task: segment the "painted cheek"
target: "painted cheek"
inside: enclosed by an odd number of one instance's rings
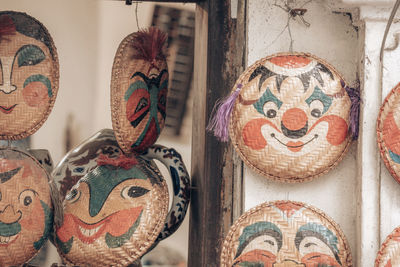
[[[269,251],[256,249],[249,252],[245,254],[241,255],[235,260],[234,264],[237,264],[243,262],[260,263],[261,261],[264,265],[264,267],[272,267],[275,262],[276,264],[276,256]]]
[[[130,122],[135,120],[138,118],[149,109],[150,105],[150,96],[148,92],[144,89],[138,89],[132,93],[127,102],[126,107],[126,115],[128,119]],[[148,105],[144,107],[135,113],[136,110],[139,103],[142,98],[148,99],[147,100]]]
[[[139,206],[141,207],[130,208],[132,209],[127,209],[119,211],[113,215],[112,216],[109,221],[107,227],[106,232],[110,233],[113,236],[120,236],[126,233],[133,224],[135,223],[144,207]]]
[[[30,231],[35,232],[39,231],[43,231],[45,218],[44,211],[39,199],[37,197],[34,202],[34,207],[33,205],[32,209],[27,217],[25,217],[24,211],[22,215],[23,217],[20,221],[21,227]]]
[[[42,83],[40,82],[31,82],[24,88],[22,93],[23,95],[24,100],[28,106],[33,107],[37,107],[49,100],[48,94],[48,90],[46,86]]]
[[[315,253],[310,253],[304,256],[301,261],[307,267],[316,267],[320,266],[335,267],[341,267],[341,265],[332,257],[328,255],[323,254],[313,252]]]
[[[388,148],[394,153],[399,155],[400,153],[400,141],[399,143],[400,137],[400,131],[395,122],[393,112],[390,112],[385,119],[383,125],[383,140]]]
[[[265,148],[267,145],[267,143],[263,135],[262,136],[261,128],[263,125],[268,124],[272,127],[277,130],[276,126],[271,122],[268,120],[261,118],[256,119],[252,120],[245,125],[242,131],[242,137],[245,144],[247,146],[254,150],[259,150]]]
[[[337,146],[343,143],[347,136],[348,126],[345,120],[342,118],[338,116],[334,115],[328,115],[321,118],[310,128],[309,132],[320,123],[326,121],[324,122],[328,122],[328,132],[326,137],[328,142],[332,145]]]
[[[64,217],[63,225],[59,228],[56,230],[56,234],[59,239],[63,242],[67,242],[72,236],[76,235],[75,230],[77,226],[75,224],[73,217],[73,215],[69,214],[65,214]]]

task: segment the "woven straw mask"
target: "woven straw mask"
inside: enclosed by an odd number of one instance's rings
[[[53,106],[58,90],[59,68],[57,54],[53,41],[47,30],[40,22],[24,13],[9,11],[0,12],[0,59],[2,75],[0,75],[0,139],[19,139],[27,137],[37,131],[47,118]]]
[[[328,217],[320,211],[302,203],[286,201],[278,201],[262,204],[248,211],[239,218],[230,229],[223,246],[221,258],[221,266],[237,266],[246,267],[253,266],[276,267],[312,267],[317,266],[336,267],[343,266],[347,267],[352,266],[349,247],[343,234],[337,225]]]
[[[378,255],[375,262],[375,267],[392,267],[400,266],[400,228],[396,228],[386,239],[378,253]]]
[[[400,127],[399,129],[400,121],[400,85],[397,85],[390,93],[386,98],[382,106],[378,117],[377,124],[377,138],[382,158],[391,175],[395,178],[397,182],[400,182]]]
[[[46,172],[37,161],[23,152],[9,149],[0,149],[0,266],[15,266],[20,265],[26,262],[36,255],[47,239],[51,231],[53,223],[53,208],[50,196],[49,178]]]
[[[339,162],[343,156],[350,142],[348,134],[351,100],[342,86],[343,80],[333,67],[314,56],[307,54],[296,53],[275,55],[262,59],[251,66],[241,75],[236,84],[235,88],[242,86],[231,115],[230,128],[230,134],[232,142],[242,159],[250,166],[261,174],[278,181],[297,182],[309,180],[327,171]]]
[[[165,52],[165,44],[167,36],[159,30],[155,28],[150,28],[149,30],[141,31],[128,35],[121,43],[116,53],[112,72],[111,89],[111,103],[113,127],[118,142],[125,153],[129,153],[135,151],[140,153],[144,151],[156,141],[164,125],[166,116],[166,103],[168,87],[168,70]]]

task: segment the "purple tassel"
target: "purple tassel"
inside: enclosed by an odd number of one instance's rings
[[[350,121],[349,130],[352,136],[353,141],[354,140],[358,140],[357,139],[359,135],[359,129],[360,109],[360,105],[361,101],[360,94],[360,87],[358,82],[358,84],[355,88],[351,88],[346,85],[343,80],[341,80],[341,84],[342,86],[346,91],[349,96],[351,101],[351,105],[349,119]]]
[[[207,127],[207,131],[212,132],[220,141],[227,142],[229,134],[228,133],[228,129],[230,118],[231,113],[233,109],[234,104],[239,94],[243,84],[238,84],[236,90],[232,94],[227,97],[223,99],[218,100],[215,105],[212,112],[212,116],[209,122]]]

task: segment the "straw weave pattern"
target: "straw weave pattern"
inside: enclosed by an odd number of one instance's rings
[[[306,141],[301,151],[296,153],[303,153],[302,155],[286,154],[284,145],[279,149],[272,147],[269,143],[264,146],[260,146],[259,133],[261,128],[256,124],[246,123],[257,118],[261,120],[267,117],[258,113],[253,106],[254,102],[261,97],[264,86],[260,91],[255,82],[257,78],[249,81],[250,76],[258,67],[263,66],[272,58],[280,56],[299,56],[311,59],[327,67],[334,77],[334,81],[328,81],[324,73],[320,75],[326,78],[325,81],[329,91],[328,95],[333,99],[327,114],[341,117],[349,126],[350,99],[340,84],[341,76],[333,67],[324,61],[312,55],[305,53],[279,53],[259,60],[251,66],[240,76],[235,85],[232,92],[237,88],[239,84],[243,85],[239,96],[235,103],[233,111],[231,115],[229,131],[232,143],[242,160],[255,171],[259,174],[276,181],[291,183],[309,181],[326,173],[340,162],[346,153],[351,142],[351,137],[347,134],[344,140],[338,145],[332,145],[327,142],[323,143],[324,139],[331,128],[340,127],[344,126],[333,123],[327,129],[323,127],[319,130],[317,138],[313,139],[314,134],[307,134],[310,146]],[[293,107],[304,105],[304,96],[294,94],[296,88],[303,88],[300,80],[292,79],[290,85],[292,89],[289,91],[281,92],[283,104],[287,103]],[[312,78],[310,83],[310,87],[304,94],[310,95],[313,89],[311,85],[319,86],[317,82]],[[243,133],[245,126],[247,131],[253,134],[246,136],[246,142],[244,141]],[[268,84],[273,87],[274,80],[266,79],[263,84]],[[249,99],[253,100],[248,104],[244,103]],[[312,145],[317,142],[320,145]],[[280,123],[275,126],[281,127]],[[299,139],[292,139],[295,141]]]
[[[239,244],[239,238],[243,232],[244,228],[258,222],[272,222],[278,225],[284,236],[283,241],[285,249],[292,251],[296,251],[294,237],[298,228],[306,223],[314,222],[321,223],[331,231],[337,235],[338,239],[339,257],[343,267],[352,267],[352,260],[350,248],[346,238],[338,225],[333,220],[320,210],[304,203],[291,201],[272,201],[274,202],[263,203],[247,211],[238,218],[231,227],[224,241],[221,254],[221,267],[232,267],[235,259]],[[283,205],[281,204],[301,206],[299,210],[301,214],[290,218],[287,213],[279,213],[277,205]],[[285,253],[286,256],[292,257],[295,255],[290,253]]]
[[[397,264],[399,264],[400,256],[400,227],[395,228],[392,233],[388,236],[387,237],[381,247],[377,255],[377,257],[375,261],[375,267],[383,267],[387,266],[388,261],[391,260],[391,264],[396,264],[392,261],[396,256]],[[398,265],[394,265],[392,266],[396,266]]]

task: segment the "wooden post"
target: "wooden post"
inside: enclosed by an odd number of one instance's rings
[[[246,35],[245,30],[246,0],[207,0],[197,4],[196,10],[194,78],[194,86],[195,94],[193,106],[192,163],[192,197],[190,217],[189,252],[188,266],[194,267],[201,266],[218,266],[223,239],[233,221],[242,211],[242,188],[241,161],[235,156],[230,144],[221,143],[213,136],[205,130],[214,105],[217,100],[229,94],[236,80],[245,67],[245,49]],[[238,10],[231,10],[231,6]]]

